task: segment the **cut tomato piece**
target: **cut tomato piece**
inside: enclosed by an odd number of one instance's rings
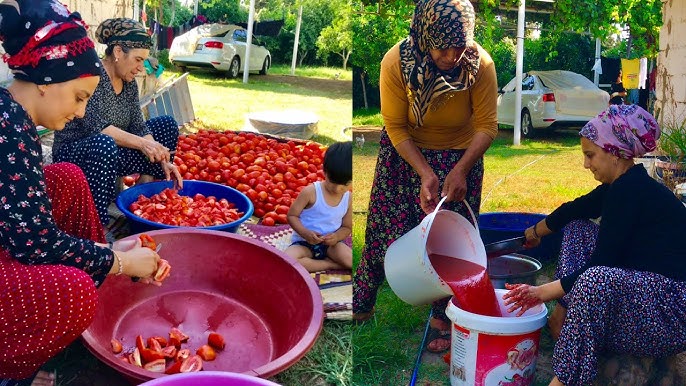
[[[193,355],[185,359],[182,364],[179,371],[183,373],[188,372],[196,372],[202,370],[203,363],[201,358],[197,355]]]
[[[190,358],[190,350],[188,349],[179,349],[176,355],[176,359],[177,361],[181,361],[187,359],[189,356]]]
[[[161,373],[165,372],[166,368],[166,363],[165,359],[161,358],[163,359],[157,359],[153,361],[149,362],[144,365],[144,369],[154,372]]]
[[[139,334],[136,338],[136,347],[137,347],[139,351],[141,351],[146,348],[145,342],[144,338],[140,335]]]
[[[167,260],[163,259],[160,259],[158,263],[158,267],[156,272],[154,275],[154,280],[158,282],[161,282],[168,277],[170,273],[171,267]]]
[[[119,340],[115,339],[111,339],[111,345],[112,351],[114,354],[118,354],[122,352],[123,348],[121,343]]]
[[[182,343],[188,342],[189,336],[184,333],[176,327],[172,327],[169,333],[170,337],[175,337]]]
[[[131,364],[135,365],[139,367],[142,367],[141,355],[139,349],[137,348],[136,347],[131,355],[130,360]]]
[[[208,344],[212,347],[218,350],[223,350],[225,346],[225,342],[223,336],[215,332],[211,332],[208,337]]]
[[[174,359],[176,358],[177,350],[175,346],[171,345],[170,346],[164,347],[161,351],[165,358],[170,359]]]
[[[211,346],[207,345],[202,345],[196,352],[197,355],[201,357],[204,361],[213,361],[216,357],[216,353],[214,349]]]
[[[156,244],[152,237],[146,234],[141,234],[139,237],[142,243],[142,247],[146,247],[151,249],[154,250],[156,249]]]
[[[167,374],[175,374],[180,373],[180,370],[183,363],[183,361],[177,361],[173,362],[171,366],[170,366],[164,371],[166,375]]]
[[[159,351],[155,351],[151,349],[146,348],[140,351],[140,355],[144,363],[148,363],[159,359],[164,359],[164,355]]]
[[[149,338],[148,343],[149,347],[150,345],[150,339],[153,339],[157,341],[160,345],[163,348],[167,346],[167,341],[164,337],[160,336],[156,336]]]
[[[160,343],[155,339],[151,337],[152,338],[148,338],[148,348],[154,351],[160,352],[162,351],[162,347]]]

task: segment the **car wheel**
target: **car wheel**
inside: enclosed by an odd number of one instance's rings
[[[182,66],[177,66],[182,73],[184,73],[188,72],[188,68],[185,66],[184,66],[180,65]]]
[[[258,72],[262,75],[267,75],[269,67],[270,67],[269,59],[267,56],[264,61],[263,66],[260,72]]]
[[[228,72],[228,77],[231,78],[236,78],[238,75],[240,67],[240,60],[238,56],[236,56],[232,59]]]
[[[523,137],[528,138],[533,138],[534,136],[534,130],[531,117],[529,112],[527,111],[529,110],[523,110],[521,116],[521,133]]]

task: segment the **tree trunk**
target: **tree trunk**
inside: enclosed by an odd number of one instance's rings
[[[302,64],[304,60],[307,55],[307,51],[303,51],[298,60],[298,67],[302,67]]]
[[[365,109],[368,109],[368,103],[366,91],[365,73],[363,70],[360,74],[361,81],[362,85],[363,96],[364,104]]]
[[[349,58],[351,51],[347,51],[346,53],[345,51],[345,55],[342,55],[343,61],[343,70],[345,71],[347,68],[347,62]]]
[[[176,0],[171,0],[171,11],[170,26],[172,26],[174,21],[175,15],[175,10]]]

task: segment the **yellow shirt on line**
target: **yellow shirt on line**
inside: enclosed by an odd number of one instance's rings
[[[495,66],[489,54],[479,45],[480,64],[475,82],[469,90],[451,92],[431,101],[431,105],[424,117],[424,126],[414,129],[416,122],[409,103],[407,85],[403,79],[400,63],[399,42],[386,53],[381,63],[380,82],[381,112],[388,135],[394,147],[411,138],[418,147],[430,149],[466,149],[470,144],[475,132],[482,132],[494,139],[497,134],[497,82]]]

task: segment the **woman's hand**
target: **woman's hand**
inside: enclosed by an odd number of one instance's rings
[[[140,149],[152,163],[169,162],[170,156],[169,149],[164,146],[158,142],[150,139],[145,138],[141,138],[142,144]]]
[[[122,273],[128,276],[142,278],[141,281],[145,283],[152,282],[152,278],[158,267],[159,255],[154,251],[146,247],[137,246],[125,251],[116,252],[119,254],[122,264]]]
[[[537,286],[533,286],[526,284],[512,284],[506,283],[505,288],[509,290],[503,297],[506,306],[511,306],[506,310],[511,313],[519,309],[516,316],[521,316],[528,310],[536,306],[544,303],[542,296],[543,294],[541,288]]]
[[[166,161],[162,161],[161,166],[164,173],[167,181],[172,180],[173,176],[174,184],[175,188],[179,189],[183,189],[183,178],[180,173],[176,165],[170,162]]]
[[[438,188],[439,184],[438,179],[435,173],[432,171],[421,177],[420,197],[420,201],[421,207],[426,214],[430,214],[436,207],[438,203]]]
[[[534,231],[536,225],[535,225],[525,229],[524,235],[526,239],[524,246],[527,248],[532,248],[536,247],[541,243],[541,239]]]
[[[450,171],[445,180],[443,184],[442,196],[447,197],[447,201],[460,201],[464,200],[467,191],[466,174],[462,169],[456,166]]]

